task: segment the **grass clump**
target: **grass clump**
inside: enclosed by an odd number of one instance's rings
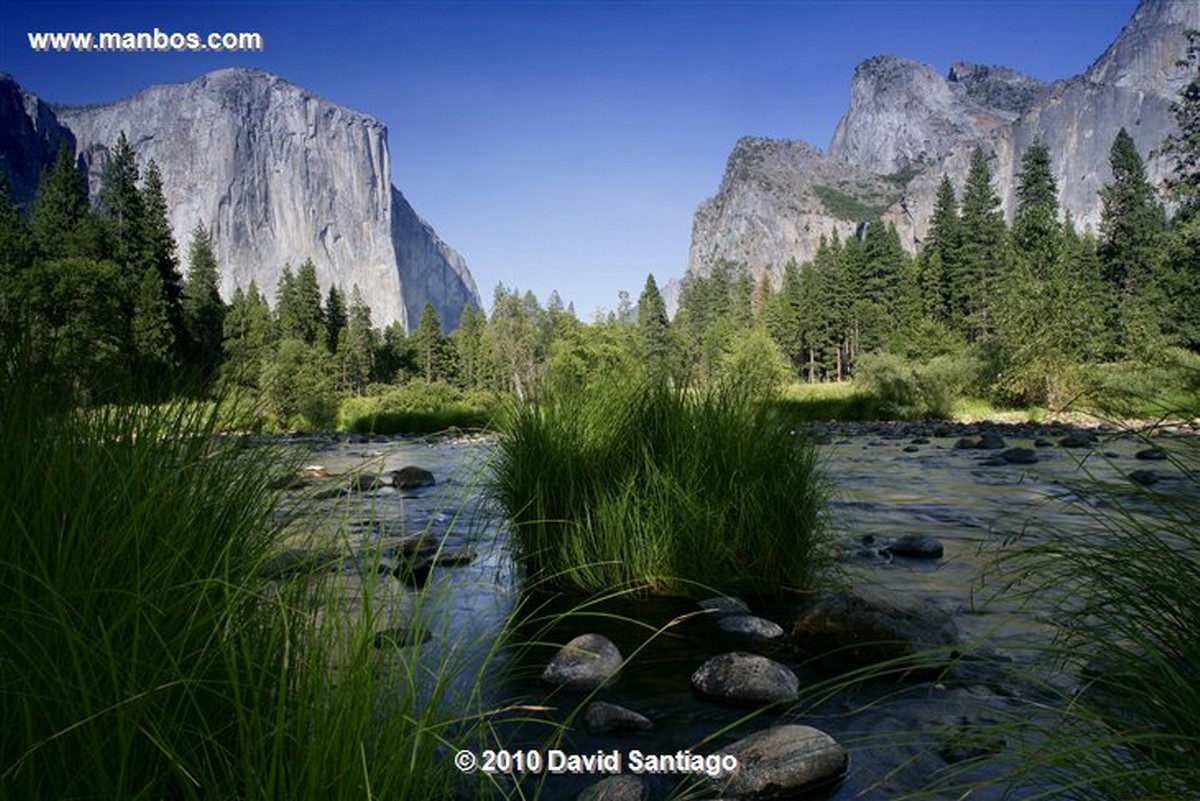
[[[448,663],[419,663],[417,653],[375,649],[374,632],[384,610],[365,604],[354,617],[339,615],[327,591],[311,575],[272,581],[262,569],[279,548],[282,520],[273,483],[295,469],[294,454],[218,434],[221,417],[212,403],[71,410],[43,399],[32,376],[0,352],[0,369],[7,388],[0,396],[0,614],[0,798],[357,798],[449,795],[451,764],[437,756],[452,731],[437,699],[451,679]]]
[[[531,578],[586,592],[636,586],[657,594],[685,595],[716,590],[749,594],[775,594],[785,589],[812,587],[826,565],[825,486],[817,468],[814,448],[796,436],[779,410],[732,384],[692,392],[659,382],[633,384],[614,381],[590,391],[561,391],[510,408],[494,469],[490,492],[514,524],[517,556]]]

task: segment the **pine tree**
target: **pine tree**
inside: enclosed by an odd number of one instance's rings
[[[32,215],[31,234],[38,253],[42,258],[51,259],[73,256],[97,257],[99,253],[87,253],[80,240],[91,214],[83,177],[77,168],[69,147],[65,140],[60,146],[55,162],[42,174]]]
[[[144,237],[146,229],[143,197],[138,187],[139,171],[133,150],[122,130],[102,174],[102,190],[100,198],[100,212],[110,235],[114,260],[126,268],[127,281],[136,286],[141,280],[141,271],[136,268],[141,264],[145,248]]]
[[[357,284],[352,287],[350,305],[345,326],[340,330],[335,359],[341,368],[342,388],[355,394],[362,394],[374,370],[374,360],[378,347],[377,337],[371,322],[370,310],[364,300]]]
[[[1186,55],[1179,65],[1191,75],[1191,79],[1183,88],[1179,96],[1170,106],[1176,120],[1178,131],[1166,138],[1160,151],[1175,158],[1171,175],[1167,183],[1171,195],[1180,205],[1178,215],[1188,219],[1200,213],[1200,30],[1187,31],[1188,45]]]
[[[674,365],[672,334],[667,316],[665,304],[652,274],[649,274],[638,301],[637,327],[643,360],[649,374],[663,379],[669,375]]]
[[[270,307],[252,280],[246,292],[239,286],[235,291],[224,321],[223,349],[225,360],[221,367],[221,374],[224,381],[229,384],[253,389],[258,387],[263,365],[270,355],[275,338],[275,332]]]
[[[33,240],[29,227],[10,198],[8,181],[0,174],[0,339],[7,331],[14,330],[21,305],[19,288],[21,276],[32,266],[34,254]]]
[[[171,360],[171,354],[175,346],[173,330],[170,323],[165,292],[159,272],[151,266],[144,272],[134,299],[132,325],[133,344],[141,378],[145,381],[153,381],[162,377]]]
[[[1006,271],[1004,242],[1006,234],[999,198],[991,186],[991,177],[986,155],[978,146],[973,150],[961,206],[961,241],[957,269],[948,272],[947,280],[951,303],[951,324],[971,341],[986,337],[993,328],[993,303]]]
[[[440,324],[436,310],[431,302],[427,302],[422,310],[417,328],[413,335],[413,340],[418,363],[423,378],[428,384],[443,377],[443,361],[442,352],[445,346]]]
[[[316,277],[315,266],[309,258],[301,266],[298,272],[293,273],[288,265],[282,271],[277,292],[277,315],[281,339],[296,339],[308,345],[320,344],[324,348],[326,341],[324,315],[321,292]]]
[[[1122,128],[1114,140],[1110,153],[1113,181],[1101,190],[1102,209],[1100,259],[1115,319],[1109,325],[1116,332],[1118,349],[1124,353],[1144,355],[1161,344],[1159,327],[1153,322],[1161,308],[1160,287],[1162,275],[1162,260],[1166,223],[1164,212],[1146,175],[1144,164],[1130,135]]]
[[[348,321],[348,315],[344,293],[337,287],[331,284],[326,297],[323,313],[326,327],[326,347],[332,353],[336,353],[340,336]]]
[[[486,374],[484,347],[484,331],[487,323],[486,317],[470,303],[464,307],[459,326],[451,335],[451,341],[457,357],[461,386],[465,389],[473,389],[485,386]]]
[[[919,282],[925,313],[933,319],[948,324],[953,316],[950,289],[961,268],[960,253],[962,242],[962,231],[953,187],[948,177],[943,175],[937,193],[934,209],[919,261]]]
[[[1162,150],[1176,159],[1167,186],[1179,207],[1172,220],[1167,246],[1167,269],[1163,274],[1162,291],[1164,298],[1164,332],[1180,345],[1200,352],[1200,304],[1195,301],[1196,286],[1200,286],[1200,31],[1189,31],[1186,59],[1180,63],[1192,77],[1171,107],[1176,119],[1178,132],[1167,138]]]
[[[183,282],[176,253],[177,248],[172,232],[160,173],[156,163],[152,160],[146,167],[141,194],[143,210],[141,240],[143,251],[142,264],[157,269],[164,287],[164,295],[170,315],[178,319],[183,288]]]
[[[222,359],[227,309],[219,294],[219,272],[210,234],[202,223],[198,223],[191,236],[188,251],[188,269],[183,289],[182,306],[184,322],[190,345],[190,360],[207,379],[215,375]]]

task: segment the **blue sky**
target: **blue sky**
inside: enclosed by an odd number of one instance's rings
[[[340,104],[374,115],[389,126],[394,182],[447,242],[464,254],[488,306],[496,283],[532,290],[544,301],[554,288],[587,319],[597,307],[613,308],[622,288],[637,296],[649,271],[663,284],[686,268],[692,216],[698,204],[716,191],[732,144],[743,134],[803,140],[825,149],[847,104],[854,65],[873,54],[892,53],[928,62],[943,73],[957,60],[1007,65],[1048,81],[1084,71],[1125,25],[1137,4],[1134,0],[1027,0],[1023,2],[788,1],[758,2],[377,2],[353,3],[6,3],[0,19],[0,69],[49,102],[73,104],[110,102],[151,84],[188,80],[215,68],[243,66],[268,70]],[[32,30],[152,30],[169,31],[258,31],[265,41],[263,53],[68,54],[31,52],[26,34]]]

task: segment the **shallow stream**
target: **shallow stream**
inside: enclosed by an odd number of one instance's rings
[[[496,715],[494,748],[557,748],[579,754],[618,751],[715,753],[730,742],[772,724],[798,722],[827,731],[852,752],[848,770],[840,783],[815,790],[805,798],[888,799],[920,786],[959,757],[954,740],[959,729],[1020,712],[1024,690],[1008,681],[1004,665],[1029,660],[1049,635],[1050,602],[1024,606],[979,580],[1008,538],[1083,527],[1114,493],[1138,497],[1129,472],[1152,466],[1162,493],[1196,492],[1196,484],[1169,461],[1146,462],[1134,456],[1152,444],[1138,437],[1102,431],[1092,447],[1034,446],[1040,436],[1057,442],[1066,429],[998,427],[1007,447],[1032,448],[1038,459],[1032,464],[995,464],[997,451],[955,448],[958,438],[978,429],[884,424],[841,425],[826,432],[820,447],[824,472],[832,480],[831,521],[841,543],[847,580],[929,600],[954,617],[965,650],[980,652],[941,680],[901,684],[877,681],[827,696],[815,693],[792,707],[759,712],[701,700],[690,687],[689,676],[708,657],[733,649],[760,653],[791,666],[806,687],[817,687],[825,677],[807,668],[791,646],[751,643],[723,634],[704,616],[669,625],[696,612],[694,603],[676,600],[620,598],[587,607],[544,629],[530,624],[511,640],[561,643],[588,630],[606,635],[631,659],[616,683],[591,695],[550,690],[537,680],[554,647],[493,648],[517,604],[543,604],[546,617],[580,602],[522,597],[517,569],[508,556],[505,525],[481,502],[481,486],[494,441],[484,438],[340,441],[317,446],[310,458],[330,472],[329,486],[345,485],[347,474],[385,474],[410,464],[432,471],[436,486],[402,492],[390,487],[306,502],[309,526],[341,532],[356,551],[425,532],[476,552],[469,564],[434,569],[424,592],[436,603],[427,624],[433,638],[423,646],[432,666],[452,656],[461,662],[464,692],[483,669],[486,700],[495,710],[511,703],[540,709]],[[634,709],[654,721],[649,731],[593,737],[584,730],[581,711],[588,700],[604,700]],[[941,559],[890,558],[877,548],[904,533],[936,537],[945,548]],[[597,776],[525,777],[527,784],[547,781],[543,797],[572,799]],[[754,613],[789,628],[799,604],[750,602]],[[663,776],[651,782],[651,799],[667,799],[680,778]],[[979,787],[971,799],[999,797],[1001,791]],[[665,630],[647,643],[649,631]]]

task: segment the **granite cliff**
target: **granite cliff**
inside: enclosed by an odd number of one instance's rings
[[[937,185],[945,173],[961,192],[974,146],[991,154],[992,177],[1007,214],[1012,214],[1021,155],[1038,138],[1050,147],[1062,206],[1081,228],[1098,226],[1101,208],[1098,190],[1110,180],[1109,149],[1120,128],[1126,128],[1145,157],[1175,128],[1169,105],[1190,77],[1177,64],[1186,51],[1185,30],[1200,27],[1200,4],[1189,0],[1142,0],[1127,27],[1084,74],[1048,85],[1006,67],[956,62],[944,77],[931,66],[896,56],[879,56],[860,63],[852,79],[850,104],[825,153],[804,142],[743,138],[735,145],[716,195],[702,203],[695,215],[688,269],[704,274],[718,258],[745,264],[757,278],[765,272],[778,279],[787,260],[809,261],[822,235],[851,233],[858,222],[879,216],[896,224],[908,249],[917,250],[932,214]],[[1151,156],[1147,167],[1152,179],[1160,180],[1169,168],[1164,160]]]
[[[426,301],[433,302],[445,327],[454,327],[466,305],[479,305],[478,291],[462,257],[441,240],[390,182],[391,166],[386,127],[376,119],[317,97],[277,76],[252,70],[226,68],[186,83],[154,86],[113,104],[84,107],[49,107],[8,80],[0,89],[0,158],[18,199],[32,197],[38,171],[52,159],[61,138],[68,136],[87,171],[93,198],[100,190],[100,177],[116,137],[124,131],[143,166],[153,159],[161,171],[173,232],[182,252],[196,223],[202,222],[211,229],[222,274],[222,293],[226,298],[253,279],[271,297],[284,266],[313,259],[321,286],[360,287],[378,325],[398,321],[413,328]],[[13,107],[19,97],[25,113]]]

